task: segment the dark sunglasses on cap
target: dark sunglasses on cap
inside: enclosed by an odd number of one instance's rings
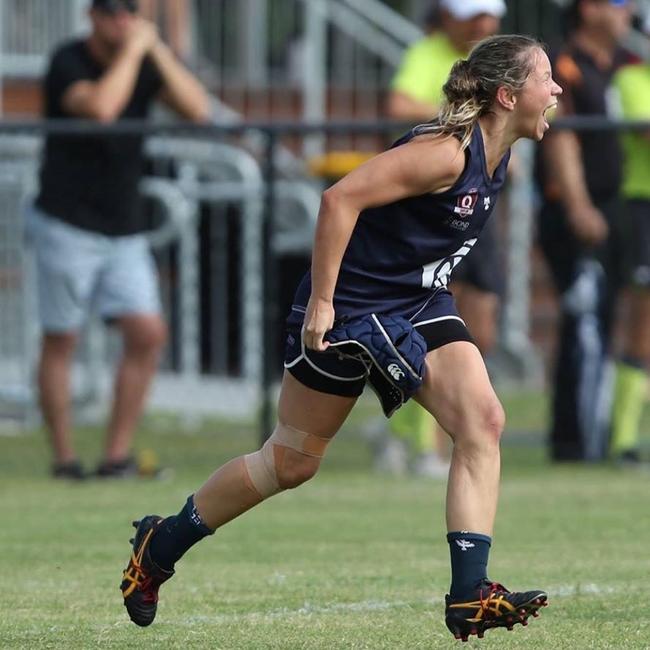
[[[92,7],[106,14],[114,15],[122,11],[126,11],[133,14],[137,13],[138,9],[138,5],[137,0],[93,0]]]

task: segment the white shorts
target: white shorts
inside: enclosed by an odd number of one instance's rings
[[[160,314],[161,310],[157,272],[146,238],[140,234],[120,237],[110,237],[75,227],[49,216],[32,206],[28,210],[26,217],[26,235],[35,252],[38,281],[38,297],[41,326],[47,332],[71,332],[80,329],[89,313],[94,310],[104,319],[108,320],[127,315],[140,314]]]

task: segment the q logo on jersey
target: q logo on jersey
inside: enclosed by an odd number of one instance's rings
[[[472,215],[478,199],[478,192],[476,189],[472,189],[466,194],[457,198],[457,203],[454,209],[454,213],[458,214],[462,217],[467,217]]]

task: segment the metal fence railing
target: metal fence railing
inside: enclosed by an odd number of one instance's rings
[[[272,246],[273,256],[308,256],[320,197],[321,180],[294,174],[291,180],[279,177],[276,166],[250,151],[250,129],[246,126],[190,134],[168,127],[133,124],[108,127],[107,131],[148,129],[145,147],[150,169],[141,183],[141,191],[147,199],[152,229],[149,236],[159,265],[163,302],[172,336],[153,395],[153,403],[172,409],[228,412],[233,415],[250,413],[251,404],[259,403],[259,378],[272,375],[264,370],[263,333],[277,331],[277,323],[264,327],[264,265],[270,262],[264,246]],[[43,130],[76,131],[80,137],[99,129],[95,124],[69,123],[0,126],[0,414],[31,421],[36,410],[32,376],[39,336],[34,301],[34,279],[30,271],[30,254],[23,235],[23,215],[35,192]],[[97,323],[89,323],[87,340],[75,368],[75,395],[79,403],[93,401],[107,385],[111,340]],[[278,226],[272,231],[265,225],[271,193]],[[275,161],[280,150],[275,139],[272,152],[268,144],[262,152]],[[256,150],[265,131],[257,129]],[[272,190],[264,175],[273,177]]]

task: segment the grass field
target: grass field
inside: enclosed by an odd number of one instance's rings
[[[139,629],[128,621],[117,586],[129,551],[130,519],[140,514],[173,512],[214,467],[234,454],[251,450],[256,438],[254,427],[212,422],[185,432],[173,418],[149,417],[139,444],[156,449],[163,463],[175,467],[174,476],[164,481],[129,481],[76,485],[54,482],[47,477],[48,458],[40,434],[0,438],[0,648],[114,648],[333,649],[338,648],[399,649],[468,647],[545,649],[650,648],[649,514],[650,474],[609,467],[548,466],[538,439],[525,432],[539,429],[545,406],[539,397],[506,400],[511,422],[503,442],[504,460],[502,493],[491,561],[491,576],[512,588],[546,588],[552,604],[526,628],[493,631],[466,644],[454,640],[443,625],[443,600],[448,584],[448,552],[444,534],[444,485],[434,481],[381,477],[372,473],[368,447],[358,434],[359,415],[332,445],[320,476],[297,491],[279,495],[200,544],[178,564],[178,576],[162,588],[158,618],[151,628]],[[97,458],[98,431],[79,431],[80,447],[84,459]]]

